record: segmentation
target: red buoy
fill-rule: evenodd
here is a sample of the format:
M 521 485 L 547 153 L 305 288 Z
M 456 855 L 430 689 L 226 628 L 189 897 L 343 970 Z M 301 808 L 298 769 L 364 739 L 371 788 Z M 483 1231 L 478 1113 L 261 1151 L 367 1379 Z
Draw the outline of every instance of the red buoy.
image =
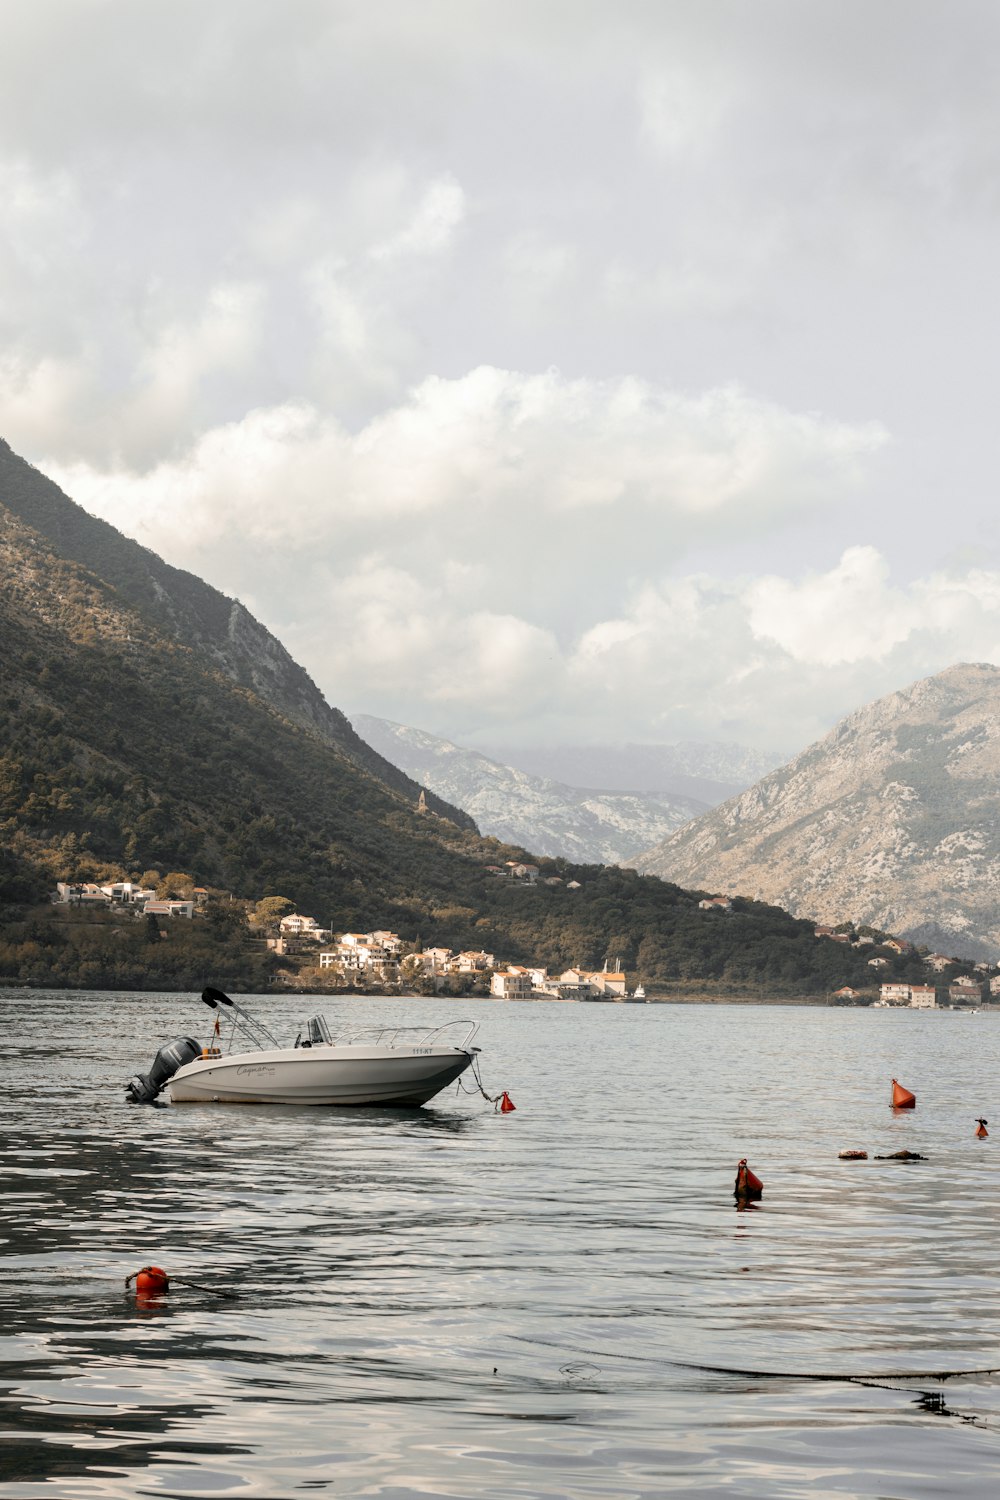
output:
M 892 1108 L 897 1109 L 915 1109 L 916 1100 L 915 1095 L 901 1085 L 894 1079 L 892 1079 Z
M 507 1091 L 503 1091 L 501 1097 L 499 1105 L 499 1112 L 504 1113 L 514 1112 L 516 1107 L 510 1098 Z
M 984 1138 L 988 1136 L 988 1131 L 986 1128 L 988 1122 L 982 1118 L 977 1119 L 977 1127 L 974 1133 L 977 1138 Z
M 162 1268 L 155 1266 L 146 1266 L 126 1278 L 126 1289 L 134 1279 L 136 1295 L 140 1297 L 149 1297 L 161 1295 L 169 1290 L 169 1279 L 166 1272 Z
M 763 1191 L 763 1183 L 748 1167 L 746 1159 L 740 1159 L 738 1166 L 734 1189 L 735 1196 L 739 1199 L 746 1200 L 752 1200 L 761 1198 Z

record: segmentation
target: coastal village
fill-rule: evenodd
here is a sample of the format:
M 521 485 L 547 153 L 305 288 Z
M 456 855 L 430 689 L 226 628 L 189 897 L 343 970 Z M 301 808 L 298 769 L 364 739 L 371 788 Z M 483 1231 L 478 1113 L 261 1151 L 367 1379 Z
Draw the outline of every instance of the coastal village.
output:
M 507 962 L 486 951 L 455 952 L 447 947 L 416 947 L 389 930 L 335 933 L 308 915 L 290 912 L 265 925 L 258 939 L 278 958 L 299 960 L 307 977 L 315 968 L 328 985 L 350 989 L 414 988 L 430 994 L 449 988 L 449 980 L 500 1000 L 624 1001 L 645 998 L 641 985 L 629 995 L 625 974 L 614 965 L 598 972 L 572 967 L 555 976 L 541 966 L 524 966 Z M 210 896 L 206 888 L 194 887 L 189 898 L 165 898 L 129 880 L 105 883 L 57 883 L 53 903 L 97 909 L 127 906 L 136 917 L 194 920 Z
M 506 1001 L 542 1000 L 625 1003 L 648 999 L 641 982 L 630 990 L 628 976 L 616 959 L 609 957 L 600 970 L 571 967 L 554 974 L 542 965 L 515 963 L 493 953 L 407 943 L 394 931 L 336 932 L 313 917 L 293 910 L 256 915 L 251 908 L 246 918 L 250 939 L 284 962 L 273 980 L 278 987 L 380 991 L 473 993 Z M 1000 1003 L 1000 972 L 996 966 L 961 961 L 943 954 L 919 952 L 905 939 L 816 925 L 816 939 L 874 951 L 867 964 L 872 970 L 872 986 L 842 985 L 828 996 L 830 1004 L 922 1009 L 968 1009 Z M 51 898 L 54 904 L 94 910 L 118 909 L 153 922 L 198 919 L 214 893 L 194 885 L 182 895 L 165 895 L 132 880 L 105 882 L 58 882 Z M 880 979 L 894 957 L 916 959 L 925 975 L 925 982 Z M 510 862 L 510 868 L 492 866 L 489 873 L 531 883 L 538 879 L 537 867 Z M 723 916 L 733 910 L 733 897 L 716 894 L 699 900 L 698 909 Z

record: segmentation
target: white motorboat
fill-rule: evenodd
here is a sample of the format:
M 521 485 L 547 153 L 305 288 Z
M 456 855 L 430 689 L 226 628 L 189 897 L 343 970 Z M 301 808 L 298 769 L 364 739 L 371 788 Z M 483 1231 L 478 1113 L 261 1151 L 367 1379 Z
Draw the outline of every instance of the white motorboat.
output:
M 332 1036 L 323 1016 L 313 1017 L 291 1046 L 282 1046 L 264 1025 L 220 991 L 209 986 L 201 997 L 216 1013 L 215 1038 L 221 1043 L 221 1016 L 233 1023 L 227 1049 L 184 1036 L 159 1049 L 150 1074 L 133 1077 L 125 1091 L 134 1103 L 151 1103 L 165 1087 L 172 1103 L 200 1102 L 301 1104 L 319 1106 L 384 1105 L 422 1105 L 472 1067 L 481 1090 L 476 1061 L 480 1048 L 470 1045 L 478 1027 L 471 1021 L 452 1022 L 439 1027 L 375 1028 Z

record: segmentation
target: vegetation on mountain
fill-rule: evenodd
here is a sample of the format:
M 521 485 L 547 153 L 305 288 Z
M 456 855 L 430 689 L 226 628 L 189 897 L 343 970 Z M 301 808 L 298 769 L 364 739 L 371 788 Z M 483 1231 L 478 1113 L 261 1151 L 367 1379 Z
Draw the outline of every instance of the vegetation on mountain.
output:
M 267 990 L 275 969 L 268 953 L 248 942 L 241 908 L 235 907 L 234 920 L 209 914 L 197 921 L 161 919 L 151 914 L 137 919 L 126 911 L 78 911 L 65 907 L 40 907 L 0 923 L 0 984 L 11 981 L 36 987 L 129 990 L 200 990 L 208 979 L 226 989 L 241 992 Z

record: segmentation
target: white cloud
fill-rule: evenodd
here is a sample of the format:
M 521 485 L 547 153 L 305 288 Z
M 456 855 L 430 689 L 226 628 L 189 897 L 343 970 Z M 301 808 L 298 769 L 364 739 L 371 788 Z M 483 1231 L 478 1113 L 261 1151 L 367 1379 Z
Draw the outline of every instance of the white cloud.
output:
M 333 700 L 425 719 L 428 712 L 459 720 L 578 715 L 633 726 L 661 719 L 669 704 L 695 714 L 696 682 L 739 671 L 780 623 L 799 621 L 798 649 L 807 650 L 807 629 L 822 638 L 826 620 L 809 614 L 806 588 L 777 579 L 741 593 L 699 577 L 660 587 L 690 545 L 712 539 L 719 530 L 761 532 L 840 503 L 884 440 L 880 430 L 783 410 L 731 388 L 689 397 L 631 379 L 598 383 L 482 367 L 455 381 L 432 379 L 354 432 L 302 402 L 260 410 L 207 432 L 184 456 L 145 471 L 45 466 L 81 502 L 166 556 L 245 599 L 301 658 Z M 846 580 L 836 571 L 824 585 L 834 611 Z
M 692 68 L 688 57 L 682 62 L 645 66 L 640 73 L 637 92 L 641 137 L 657 152 L 669 158 L 690 162 L 704 159 L 732 106 L 733 84 L 718 60 L 700 59 L 700 66 Z
M 581 636 L 566 666 L 578 699 L 601 702 L 639 728 L 644 701 L 648 705 L 646 733 L 712 735 L 712 725 L 728 724 L 735 735 L 796 750 L 860 704 L 961 660 L 1000 660 L 1000 571 L 935 572 L 907 583 L 892 581 L 889 562 L 871 547 L 849 548 L 833 568 L 798 579 L 721 580 L 695 575 L 644 589 L 621 617 L 601 621 Z
M 81 408 L 86 409 L 91 373 L 87 368 L 85 360 L 46 356 L 30 359 L 14 354 L 0 355 L 0 400 L 4 414 L 5 429 L 14 442 L 21 441 L 29 451 L 44 449 L 50 442 L 53 431 L 66 431 L 79 420 Z
M 769 576 L 754 581 L 744 593 L 750 627 L 756 639 L 777 643 L 792 661 L 829 667 L 885 661 L 899 646 L 929 637 L 951 642 L 956 657 L 995 656 L 1000 635 L 1000 573 L 975 569 L 960 575 L 940 573 L 902 585 L 892 585 L 888 561 L 871 546 L 847 548 L 837 566 L 823 574 L 809 574 L 800 582 Z
M 454 721 L 478 717 L 487 683 L 491 715 L 500 718 L 539 712 L 561 688 L 561 652 L 552 633 L 510 612 L 488 607 L 489 592 L 470 591 L 468 577 L 457 577 L 452 568 L 433 581 L 375 551 L 365 557 L 340 564 L 327 562 L 308 572 L 313 611 L 296 610 L 294 622 L 281 635 L 319 680 L 336 680 L 335 702 L 395 702 L 417 719 L 430 712 Z M 339 644 L 331 663 L 331 640 Z
M 564 379 L 556 370 L 534 375 L 482 367 L 457 380 L 427 379 L 404 401 L 354 432 L 302 402 L 262 410 L 206 433 L 183 458 L 161 463 L 143 474 L 46 463 L 46 468 L 86 505 L 119 524 L 140 527 L 148 543 L 193 562 L 206 537 L 224 538 L 236 558 L 245 542 L 273 535 L 276 510 L 283 523 L 277 546 L 296 550 L 307 532 L 311 552 L 323 528 L 337 527 L 337 544 L 368 550 L 373 528 L 392 523 L 403 546 L 435 515 L 437 556 L 478 562 L 487 544 L 505 568 L 516 554 L 564 547 L 567 526 L 585 554 L 577 513 L 599 513 L 595 542 L 600 556 L 600 512 L 617 528 L 626 552 L 641 527 L 646 561 L 665 548 L 670 557 L 693 536 L 708 535 L 721 518 L 738 529 L 831 503 L 856 481 L 885 436 L 875 425 L 848 426 L 811 414 L 789 413 L 731 387 L 691 398 L 631 379 L 609 382 Z M 168 337 L 154 366 L 168 397 L 230 349 L 225 318 L 219 335 L 211 318 L 193 339 Z
M 451 243 L 455 232 L 465 215 L 465 196 L 459 183 L 450 175 L 445 175 L 431 183 L 426 190 L 411 220 L 404 229 L 389 239 L 373 247 L 370 253 L 373 259 L 384 261 L 411 255 L 419 256 L 437 254 L 447 249 Z
M 172 435 L 188 426 L 192 410 L 202 402 L 204 384 L 220 375 L 236 375 L 260 355 L 263 291 L 259 284 L 245 283 L 222 283 L 211 288 L 202 307 L 187 319 L 173 317 L 151 331 L 136 368 L 134 394 L 118 415 L 118 426 L 124 442 L 139 434 L 148 451 L 151 443 L 169 444 Z
M 836 567 L 824 575 L 811 575 L 800 583 L 767 575 L 751 585 L 746 595 L 749 622 L 755 637 L 777 643 L 793 660 L 814 662 L 826 666 L 883 658 L 912 633 L 919 608 L 917 600 L 890 586 L 888 562 L 872 547 L 854 547 L 847 550 Z

